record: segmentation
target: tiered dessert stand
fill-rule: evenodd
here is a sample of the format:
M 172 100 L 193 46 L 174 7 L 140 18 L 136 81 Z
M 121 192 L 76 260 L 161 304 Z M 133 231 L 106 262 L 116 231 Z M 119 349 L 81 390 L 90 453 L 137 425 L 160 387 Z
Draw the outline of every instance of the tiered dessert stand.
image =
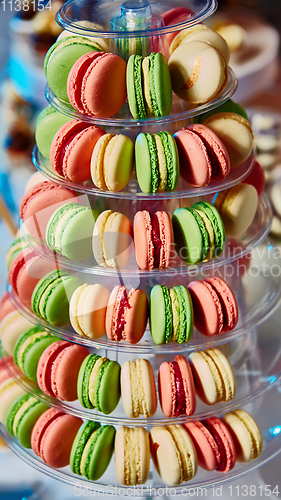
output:
M 200 469 L 194 479 L 189 482 L 164 491 L 165 485 L 152 465 L 148 483 L 135 488 L 121 487 L 116 479 L 113 459 L 105 473 L 98 482 L 90 482 L 86 478 L 74 475 L 69 468 L 55 470 L 46 465 L 31 451 L 22 448 L 16 439 L 11 438 L 2 426 L 1 431 L 5 436 L 11 449 L 27 463 L 48 475 L 79 488 L 119 495 L 145 497 L 182 495 L 200 488 L 212 488 L 245 475 L 275 457 L 281 446 L 280 412 L 265 412 L 269 390 L 275 391 L 281 376 L 281 339 L 269 332 L 265 336 L 256 329 L 277 307 L 280 299 L 280 285 L 277 277 L 271 276 L 270 269 L 276 262 L 274 251 L 265 241 L 271 224 L 271 208 L 265 195 L 260 198 L 256 216 L 251 226 L 242 239 L 234 244 L 228 241 L 224 252 L 220 257 L 196 266 L 188 266 L 176 258 L 174 266 L 166 270 L 140 271 L 135 261 L 134 254 L 125 268 L 117 269 L 102 268 L 93 263 L 75 263 L 57 255 L 56 260 L 60 266 L 79 275 L 86 283 L 104 283 L 110 290 L 117 284 L 143 289 L 149 295 L 150 289 L 157 283 L 169 287 L 214 275 L 224 278 L 234 291 L 239 306 L 239 322 L 234 331 L 213 337 L 205 337 L 195 330 L 188 344 L 172 343 L 158 346 L 153 343 L 148 327 L 142 340 L 134 346 L 124 342 L 113 342 L 105 338 L 95 340 L 77 335 L 70 327 L 56 328 L 40 319 L 20 303 L 10 290 L 11 299 L 25 317 L 61 338 L 85 345 L 92 350 L 116 360 L 121 364 L 127 359 L 142 357 L 149 359 L 155 371 L 156 383 L 159 366 L 163 360 L 172 360 L 176 353 L 188 354 L 193 351 L 219 345 L 232 364 L 237 380 L 237 393 L 233 401 L 209 407 L 198 402 L 195 415 L 168 419 L 162 414 L 159 403 L 157 413 L 151 418 L 129 419 L 124 413 L 121 402 L 112 414 L 106 416 L 97 411 L 85 409 L 77 403 L 62 402 L 44 395 L 33 385 L 20 381 L 26 390 L 51 406 L 57 407 L 80 417 L 114 425 L 143 426 L 149 430 L 152 426 L 183 422 L 189 419 L 202 419 L 242 407 L 251 413 L 260 426 L 264 441 L 264 448 L 259 458 L 247 464 L 237 464 L 229 473 L 207 472 Z M 176 2 L 136 0 L 125 2 L 122 6 L 120 1 L 71 0 L 63 5 L 58 15 L 58 22 L 67 30 L 83 35 L 109 38 L 111 51 L 119 54 L 126 40 L 130 51 L 136 38 L 143 41 L 143 47 L 149 55 L 152 41 L 167 57 L 166 34 L 202 22 L 213 13 L 216 7 L 216 0 L 181 0 L 183 4 L 194 12 L 193 16 L 179 26 L 164 27 L 161 23 L 161 13 L 181 4 Z M 251 170 L 254 154 L 242 165 L 233 170 L 224 181 L 201 188 L 192 188 L 181 180 L 176 191 L 172 193 L 143 194 L 139 190 L 136 179 L 132 179 L 126 189 L 118 193 L 96 189 L 91 183 L 76 185 L 58 176 L 35 147 L 34 164 L 49 179 L 78 191 L 86 204 L 101 210 L 109 208 L 126 214 L 132 220 L 138 210 L 165 210 L 171 214 L 180 206 L 189 206 L 197 199 L 212 200 L 214 193 L 242 181 Z M 140 120 L 131 119 L 127 103 L 114 118 L 100 119 L 81 115 L 59 99 L 48 88 L 46 95 L 49 102 L 54 108 L 70 117 L 83 119 L 90 123 L 100 126 L 108 132 L 127 134 L 133 141 L 141 131 L 154 133 L 165 129 L 172 133 L 189 124 L 192 117 L 214 108 L 232 96 L 237 85 L 233 71 L 229 69 L 228 84 L 222 93 L 211 102 L 189 109 L 185 102 L 173 95 L 173 107 L 170 116 Z M 54 254 L 39 240 L 30 237 L 22 225 L 22 233 L 36 253 L 48 260 L 54 260 Z M 133 19 L 141 19 L 141 25 L 136 28 Z M 255 256 L 263 250 L 262 260 Z M 257 251 L 250 257 L 255 247 Z

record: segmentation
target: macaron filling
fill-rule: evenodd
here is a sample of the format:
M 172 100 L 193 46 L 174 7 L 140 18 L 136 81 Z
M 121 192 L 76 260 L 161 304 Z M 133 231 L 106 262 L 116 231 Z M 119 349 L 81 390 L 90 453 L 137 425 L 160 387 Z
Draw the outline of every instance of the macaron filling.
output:
M 156 117 L 160 117 L 161 113 L 158 105 L 156 88 L 155 87 L 155 61 L 156 53 L 152 52 L 148 57 L 149 61 L 149 72 L 150 92 L 151 98 L 153 106 L 153 110 Z
M 162 290 L 164 302 L 165 316 L 166 323 L 165 326 L 165 334 L 164 343 L 169 343 L 172 337 L 173 325 L 172 320 L 173 322 L 172 306 L 169 291 L 167 287 L 163 286 L 162 285 Z
M 183 287 L 181 286 L 176 286 L 178 287 L 174 287 L 174 289 L 177 295 L 179 305 L 180 317 L 179 333 L 178 334 L 177 342 L 181 344 L 181 343 L 185 343 L 189 338 L 189 333 L 191 329 L 190 324 L 188 320 L 186 304 L 185 299 L 183 293 Z
M 150 217 L 151 217 L 152 231 L 152 236 L 154 251 L 154 268 L 159 268 L 160 260 L 160 252 L 162 245 L 160 233 L 160 228 L 158 216 L 155 214 L 151 214 Z
M 102 408 L 100 404 L 100 392 L 102 379 L 107 368 L 110 365 L 111 361 L 107 359 L 107 360 L 104 361 L 99 371 L 98 378 L 96 384 L 96 393 L 95 397 L 96 403 L 96 408 L 100 411 L 102 411 Z
M 54 353 L 52 353 L 48 360 L 47 367 L 46 365 L 46 370 L 44 380 L 45 378 L 44 382 L 46 386 L 47 391 L 54 397 L 56 397 L 52 387 L 53 386 L 52 377 L 52 372 L 53 366 L 59 354 L 65 349 L 65 345 L 60 345 L 62 346 L 58 347 Z
M 42 447 L 41 446 L 44 435 L 50 425 L 58 418 L 64 415 L 64 413 L 57 410 L 57 412 L 53 415 L 45 422 L 40 430 L 40 432 L 37 441 L 37 449 L 39 453 L 39 456 L 43 457 Z
M 180 369 L 178 364 L 175 360 L 172 364 L 173 364 L 175 378 L 176 394 L 176 400 L 175 417 L 179 416 L 181 414 L 185 413 L 186 406 L 185 397 L 184 386 L 182 377 Z
M 145 132 L 145 137 L 147 141 L 148 147 L 150 153 L 151 173 L 151 191 L 152 193 L 156 193 L 158 189 L 159 181 L 159 170 L 158 159 L 156 143 L 154 138 L 152 134 L 146 133 Z
M 207 230 L 203 220 L 197 211 L 190 207 L 190 211 L 194 217 L 199 227 L 202 236 L 203 244 L 201 260 L 205 259 L 209 251 L 209 246 L 210 246 L 209 242 L 209 238 Z
M 139 55 L 135 55 L 134 60 L 134 69 L 133 71 L 134 77 L 135 95 L 137 107 L 137 111 L 138 115 L 137 118 L 142 118 L 146 117 L 146 112 L 145 105 L 143 97 L 142 88 L 142 62 L 143 58 Z
M 93 432 L 97 430 L 100 426 L 99 422 L 86 421 L 81 427 L 75 439 L 71 453 L 70 459 L 70 463 L 71 469 L 74 473 L 78 475 L 82 475 L 81 468 L 81 458 L 85 448 L 86 444 Z
M 117 340 L 121 340 L 123 337 L 122 333 L 124 329 L 126 322 L 124 315 L 126 309 L 130 309 L 131 307 L 128 300 L 128 296 L 125 286 L 121 288 L 118 293 L 119 297 L 121 295 L 119 302 L 118 299 L 118 295 L 116 299 L 118 306 L 117 318 L 114 331 L 117 338 Z
M 79 398 L 81 403 L 85 408 L 89 408 L 92 409 L 93 405 L 91 401 L 90 402 L 89 391 L 89 387 L 90 379 L 94 366 L 99 359 L 101 359 L 99 355 L 92 354 L 92 355 L 87 356 L 85 359 L 85 366 L 83 361 L 83 364 L 81 367 L 83 375 L 81 391 L 80 398 Z M 78 384 L 78 389 L 79 387 L 79 383 Z M 79 382 L 79 378 L 78 381 Z

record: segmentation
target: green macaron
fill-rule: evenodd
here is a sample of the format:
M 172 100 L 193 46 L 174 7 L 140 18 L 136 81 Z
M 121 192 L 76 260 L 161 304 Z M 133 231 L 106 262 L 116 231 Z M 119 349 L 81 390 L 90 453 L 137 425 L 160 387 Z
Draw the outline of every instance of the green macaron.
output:
M 121 392 L 120 385 L 120 366 L 118 362 L 110 360 L 108 358 L 93 354 L 89 354 L 84 360 L 80 368 L 77 383 L 77 388 L 78 398 L 82 406 L 90 409 L 95 408 L 99 411 L 105 414 L 110 414 L 116 407 L 119 401 Z
M 172 217 L 172 221 L 174 233 L 175 248 L 181 259 L 187 263 L 193 265 L 203 260 L 202 259 L 205 254 L 204 242 L 207 232 L 204 228 L 204 238 L 202 234 L 203 224 L 202 218 L 201 220 L 198 214 L 194 215 L 194 211 L 184 207 L 182 207 L 175 211 Z
M 136 174 L 141 191 L 145 193 L 151 193 L 169 191 L 174 191 L 177 186 L 179 178 L 179 159 L 177 146 L 174 138 L 169 132 L 161 131 L 156 134 L 145 133 L 141 133 L 137 136 L 135 144 Z
M 76 61 L 85 54 L 92 51 L 102 51 L 102 47 L 97 42 L 85 37 L 74 36 L 66 37 L 57 40 L 50 48 L 45 57 L 44 64 L 45 74 L 50 88 L 57 98 L 69 102 L 67 91 L 67 81 L 70 70 Z
M 127 66 L 127 88 L 129 108 L 132 114 L 135 119 L 141 119 L 153 116 L 159 117 L 169 115 L 172 105 L 172 90 L 170 72 L 167 62 L 163 53 L 153 53 L 146 57 L 134 54 L 129 58 Z
M 156 344 L 168 344 L 171 340 L 181 344 L 190 341 L 193 330 L 193 309 L 191 299 L 188 291 L 185 287 L 181 285 L 169 289 L 165 286 L 157 285 L 152 288 L 150 296 L 150 326 L 152 338 Z
M 52 215 L 49 220 L 46 230 L 46 241 L 48 246 L 54 251 L 68 258 L 73 261 L 80 261 L 88 258 L 93 255 L 92 242 L 93 233 L 95 222 L 98 216 L 98 212 L 82 205 L 78 203 L 66 203 L 58 208 Z
M 225 246 L 226 238 L 225 229 L 223 221 L 217 209 L 210 203 L 205 201 L 201 201 L 196 203 L 192 205 L 192 208 L 198 210 L 202 212 L 206 215 L 212 226 L 214 234 L 214 240 L 215 246 L 213 254 L 213 257 L 218 257 L 223 251 Z
M 32 309 L 38 316 L 44 319 L 51 324 L 57 326 L 62 326 L 69 323 L 69 303 L 72 295 L 77 288 L 82 285 L 82 281 L 65 270 L 56 270 L 48 273 L 39 281 L 34 289 L 31 300 Z
M 58 130 L 68 121 L 69 121 L 69 117 L 61 113 L 60 113 L 50 106 L 49 106 L 42 110 L 37 119 L 35 133 L 35 138 L 37 146 L 41 154 L 49 160 L 49 153 L 51 144 L 54 137 Z
M 31 448 L 31 436 L 33 428 L 37 420 L 48 408 L 48 407 L 33 397 L 25 393 L 24 395 L 15 400 L 9 409 L 6 418 L 6 426 L 9 433 L 18 439 L 22 446 L 26 448 Z
M 248 116 L 245 110 L 240 104 L 236 103 L 231 99 L 229 99 L 223 103 L 219 106 L 205 113 L 198 115 L 197 116 L 193 118 L 193 123 L 203 123 L 210 117 L 218 113 L 231 112 L 238 114 L 244 118 L 248 121 Z
M 41 355 L 48 346 L 52 343 L 59 340 L 58 338 L 43 330 L 38 327 L 32 327 L 20 336 L 17 341 L 14 348 L 14 360 L 18 367 L 25 373 L 28 378 L 36 383 L 37 379 L 36 375 L 38 363 Z
M 76 474 L 83 475 L 88 479 L 92 481 L 98 480 L 105 472 L 110 462 L 113 453 L 115 434 L 115 427 L 108 425 L 100 426 L 99 423 L 92 421 L 85 421 L 82 425 L 77 434 L 73 443 L 70 456 L 70 466 L 72 471 Z

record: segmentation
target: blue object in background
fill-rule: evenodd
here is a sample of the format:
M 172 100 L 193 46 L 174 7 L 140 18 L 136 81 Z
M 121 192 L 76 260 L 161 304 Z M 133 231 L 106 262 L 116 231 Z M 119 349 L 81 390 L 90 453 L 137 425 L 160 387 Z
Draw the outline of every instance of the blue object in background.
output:
M 14 488 L 16 489 L 10 488 L 5 489 L 0 488 L 0 496 L 1 500 L 36 500 L 39 498 L 35 492 L 34 490 L 27 486 L 28 487 L 18 488 Z

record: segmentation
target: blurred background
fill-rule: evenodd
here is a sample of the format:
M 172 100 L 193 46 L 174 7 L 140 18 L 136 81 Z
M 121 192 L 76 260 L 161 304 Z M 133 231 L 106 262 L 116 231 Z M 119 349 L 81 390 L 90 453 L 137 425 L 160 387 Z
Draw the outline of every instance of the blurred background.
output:
M 53 20 L 61 1 L 52 0 L 51 9 L 40 12 L 20 9 L 17 13 L 10 11 L 8 2 L 0 2 L 0 294 L 4 292 L 6 284 L 7 274 L 5 259 L 6 252 L 13 240 L 18 223 L 18 209 L 25 185 L 30 176 L 35 170 L 31 160 L 36 120 L 39 113 L 46 105 L 44 94 L 45 78 L 43 67 L 44 57 L 48 49 L 55 41 L 61 30 Z M 273 203 L 274 218 L 270 237 L 273 245 L 280 246 L 281 234 L 281 73 L 280 53 L 281 15 L 281 0 L 219 0 L 219 10 L 207 22 L 212 28 L 220 32 L 228 41 L 231 51 L 230 64 L 238 77 L 238 89 L 233 99 L 244 106 L 248 112 L 255 135 L 258 159 L 264 170 L 267 182 L 266 190 Z M 5 448 L 0 448 L 0 500 L 48 498 L 64 500 L 77 496 L 72 488 L 47 477 L 27 466 Z M 281 460 L 279 455 L 274 461 L 262 468 L 261 472 L 251 474 L 233 483 L 233 488 L 238 485 L 267 484 L 281 486 L 280 478 Z M 275 317 L 279 326 L 280 310 Z M 228 493 L 225 489 L 223 497 L 228 499 Z M 231 498 L 236 498 L 234 488 Z M 267 323 L 263 328 L 270 328 Z

